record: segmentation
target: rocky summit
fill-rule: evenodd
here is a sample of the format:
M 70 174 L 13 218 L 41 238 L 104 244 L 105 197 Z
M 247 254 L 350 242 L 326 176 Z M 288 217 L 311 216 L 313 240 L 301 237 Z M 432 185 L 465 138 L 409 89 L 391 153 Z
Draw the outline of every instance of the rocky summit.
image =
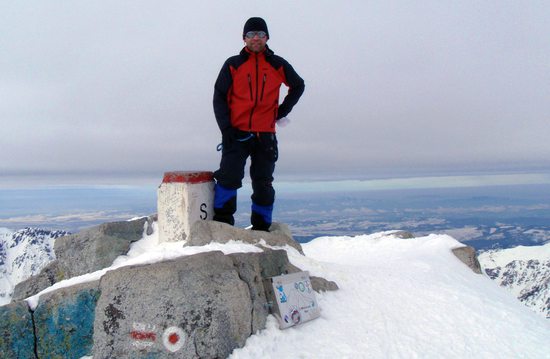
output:
M 151 233 L 153 217 L 132 221 L 108 223 L 88 229 L 80 233 L 60 238 L 55 245 L 57 259 L 44 268 L 42 272 L 19 285 L 18 296 L 11 304 L 0 307 L 0 358 L 79 358 L 90 354 L 95 358 L 225 358 L 236 348 L 242 347 L 249 336 L 264 328 L 272 305 L 266 296 L 263 280 L 270 277 L 301 271 L 289 262 L 286 250 L 280 249 L 288 245 L 301 252 L 301 246 L 294 241 L 287 227 L 279 224 L 279 230 L 265 234 L 207 223 L 194 229 L 195 235 L 185 245 L 207 245 L 208 241 L 222 243 L 228 239 L 223 230 L 229 231 L 233 239 L 259 246 L 263 250 L 256 252 L 225 254 L 219 251 L 210 251 L 151 263 L 113 268 L 98 279 L 42 293 L 35 307 L 22 300 L 61 280 L 109 267 L 115 258 L 126 253 L 131 243 Z M 337 290 L 337 284 L 318 277 L 311 277 L 313 290 Z

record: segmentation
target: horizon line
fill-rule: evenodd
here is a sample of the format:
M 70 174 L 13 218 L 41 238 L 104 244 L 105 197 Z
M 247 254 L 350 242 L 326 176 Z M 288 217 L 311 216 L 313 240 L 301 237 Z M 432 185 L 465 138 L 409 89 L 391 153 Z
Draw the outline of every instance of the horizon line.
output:
M 275 187 L 286 192 L 337 192 L 345 190 L 350 191 L 392 190 L 403 189 L 454 188 L 517 185 L 550 185 L 550 172 L 528 172 L 524 173 L 497 173 L 450 175 L 435 175 L 423 176 L 419 175 L 401 176 L 383 176 L 371 178 L 356 176 L 337 178 L 329 176 L 313 176 L 309 179 L 305 178 L 292 178 L 292 176 L 280 176 L 274 182 Z M 143 177 L 108 177 L 104 176 L 86 181 L 82 180 L 74 180 L 64 181 L 56 177 L 57 183 L 46 181 L 40 183 L 36 181 L 24 183 L 17 181 L 5 184 L 2 183 L 2 177 L 0 177 L 0 190 L 29 190 L 52 189 L 130 189 L 145 188 L 153 186 L 158 187 L 161 183 L 161 177 L 157 182 L 151 176 Z M 243 188 L 250 187 L 250 180 L 245 177 L 243 181 Z

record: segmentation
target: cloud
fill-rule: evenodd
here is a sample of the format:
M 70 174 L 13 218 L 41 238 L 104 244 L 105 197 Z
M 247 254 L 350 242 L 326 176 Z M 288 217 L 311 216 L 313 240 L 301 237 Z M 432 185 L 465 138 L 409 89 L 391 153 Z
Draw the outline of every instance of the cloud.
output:
M 64 223 L 71 224 L 79 222 L 91 222 L 125 220 L 136 217 L 136 213 L 124 213 L 117 211 L 89 211 L 91 212 L 68 213 L 56 215 L 50 214 L 40 214 L 20 216 L 15 216 L 4 218 L 0 218 L 0 225 L 4 226 L 8 226 L 12 224 L 22 224 L 30 226 L 45 224 L 50 224 L 63 225 Z
M 169 0 L 160 4 L 143 1 L 48 3 L 36 1 L 5 4 L 0 15 L 3 54 L 0 64 L 0 112 L 2 119 L 0 166 L 1 173 L 102 173 L 155 174 L 174 169 L 216 169 L 220 157 L 214 148 L 220 140 L 211 105 L 213 84 L 224 59 L 240 51 L 242 26 L 247 17 L 261 15 L 269 22 L 271 48 L 289 60 L 306 81 L 306 94 L 291 114 L 292 124 L 279 132 L 281 152 L 277 173 L 308 178 L 316 174 L 367 176 L 391 173 L 411 174 L 460 171 L 550 169 L 550 143 L 546 138 L 550 130 L 550 84 L 547 66 L 550 50 L 544 41 L 550 29 L 550 15 L 545 4 L 421 2 L 350 2 L 284 1 L 276 3 L 216 2 L 210 0 L 190 3 Z

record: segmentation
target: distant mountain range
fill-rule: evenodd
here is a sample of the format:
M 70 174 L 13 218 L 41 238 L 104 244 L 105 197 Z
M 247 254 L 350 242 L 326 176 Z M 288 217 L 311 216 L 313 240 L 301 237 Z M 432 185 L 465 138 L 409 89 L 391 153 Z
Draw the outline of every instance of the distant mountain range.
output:
M 520 301 L 545 317 L 550 319 L 550 242 L 544 245 L 527 247 L 519 246 L 514 248 L 493 250 L 480 253 L 479 260 L 485 274 L 502 286 L 510 290 Z M 16 284 L 36 274 L 51 261 L 55 259 L 54 246 L 55 239 L 71 233 L 61 230 L 47 230 L 35 228 L 26 228 L 14 232 L 0 227 L 0 306 L 9 303 Z
M 13 232 L 4 228 L 0 228 L 0 306 L 10 302 L 14 287 L 18 283 L 38 273 L 51 261 L 55 259 L 54 246 L 55 239 L 70 233 L 59 229 L 54 231 L 35 228 L 27 228 Z
M 479 260 L 484 272 L 501 286 L 512 292 L 519 300 L 532 309 L 550 319 L 550 243 L 546 243 L 545 245 L 528 247 L 520 246 L 513 248 L 487 251 L 479 255 Z

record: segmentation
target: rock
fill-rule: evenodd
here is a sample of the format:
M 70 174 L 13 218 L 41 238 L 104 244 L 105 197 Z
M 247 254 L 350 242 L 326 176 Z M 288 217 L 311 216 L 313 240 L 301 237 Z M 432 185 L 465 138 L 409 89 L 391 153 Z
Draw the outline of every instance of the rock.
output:
M 262 257 L 262 278 L 267 278 L 281 275 L 282 274 L 289 274 L 303 271 L 289 262 L 286 251 L 282 250 L 276 250 L 275 252 L 281 252 L 281 255 L 267 259 Z M 310 275 L 310 280 L 313 288 L 316 292 L 331 291 L 335 291 L 339 289 L 338 285 L 333 281 L 329 281 L 324 278 Z M 269 257 L 269 249 L 264 249 L 263 257 Z
M 248 285 L 252 304 L 252 318 L 251 333 L 255 333 L 260 330 L 265 328 L 266 320 L 269 313 L 269 309 L 265 294 L 263 282 L 263 278 L 296 272 L 300 270 L 288 262 L 286 251 L 282 250 L 272 250 L 266 249 L 261 253 L 239 253 L 227 255 L 232 259 L 241 279 Z
M 398 231 L 390 233 L 390 235 L 401 239 L 408 239 L 415 238 L 414 234 L 410 232 L 406 231 Z
M 0 358 L 35 358 L 34 347 L 34 337 L 32 316 L 26 303 L 21 301 L 11 303 L 0 307 Z
M 131 243 L 142 238 L 145 225 L 145 234 L 150 235 L 153 231 L 153 223 L 157 215 L 153 215 L 135 220 L 129 221 L 107 223 L 87 229 L 79 233 L 58 238 L 55 243 L 56 259 L 48 264 L 40 273 L 19 283 L 15 286 L 12 301 L 22 300 L 36 294 L 59 281 L 107 267 L 119 256 L 127 253 Z
M 150 236 L 149 235 L 153 234 L 154 230 L 153 227 L 153 223 L 158 221 L 158 214 L 152 214 L 145 219 L 147 219 L 146 234 L 146 235 Z
M 41 295 L 39 303 L 34 313 L 34 321 L 36 329 L 37 351 L 39 358 L 80 358 L 87 355 L 91 355 L 93 346 L 93 327 L 96 303 L 99 297 L 99 281 L 95 281 L 57 290 L 57 291 Z
M 11 357 L 34 358 L 35 349 L 39 357 L 80 357 L 93 354 L 94 358 L 133 357 L 178 358 L 208 358 L 227 357 L 235 348 L 242 347 L 249 336 L 265 328 L 269 308 L 263 279 L 301 271 L 289 262 L 286 251 L 266 248 L 260 253 L 237 253 L 226 255 L 220 252 L 207 252 L 153 264 L 118 268 L 107 273 L 98 281 L 72 286 L 42 295 L 34 314 L 34 330 L 31 315 L 24 302 L 17 302 L 0 308 L 2 336 L 0 349 Z M 317 291 L 336 289 L 336 284 L 317 277 L 311 277 L 313 289 Z M 13 327 L 18 334 L 12 336 Z M 30 356 L 17 354 L 30 352 Z
M 185 245 L 202 245 L 215 241 L 223 243 L 233 239 L 255 244 L 263 248 L 261 253 L 239 253 L 224 255 L 220 252 L 208 252 L 153 264 L 124 267 L 108 272 L 98 281 L 62 289 L 42 295 L 33 316 L 24 302 L 15 302 L 0 309 L 2 336 L 0 349 L 10 357 L 34 358 L 36 352 L 39 357 L 80 357 L 93 354 L 95 358 L 130 357 L 144 357 L 167 358 L 227 357 L 235 348 L 242 347 L 249 336 L 265 328 L 269 307 L 266 297 L 263 279 L 301 271 L 290 263 L 285 250 L 270 248 L 289 245 L 303 253 L 300 244 L 294 241 L 287 225 L 273 224 L 270 233 L 239 229 L 222 223 L 201 221 L 194 229 L 195 233 Z M 131 242 L 138 240 L 152 227 L 153 216 L 133 221 L 108 223 L 85 230 L 77 234 L 59 238 L 55 245 L 57 259 L 44 268 L 40 274 L 17 285 L 14 299 L 23 299 L 33 295 L 63 279 L 108 267 L 117 256 L 127 253 Z M 311 277 L 314 291 L 334 290 L 338 285 L 317 277 Z
M 475 249 L 469 246 L 462 247 L 456 248 L 452 250 L 453 254 L 470 268 L 474 272 L 481 275 L 481 267 L 476 255 Z
M 282 250 L 271 250 L 267 248 L 264 248 L 264 252 L 260 253 L 261 271 L 261 277 L 265 279 L 271 277 L 278 276 L 282 274 L 289 274 L 303 271 L 289 262 L 286 251 Z M 318 292 L 327 291 L 334 291 L 339 289 L 338 285 L 333 281 L 329 281 L 321 277 L 310 276 L 310 278 L 313 290 Z
M 94 328 L 94 358 L 152 357 L 159 358 L 226 358 L 236 347 L 242 347 L 251 333 L 252 307 L 249 287 L 239 276 L 232 259 L 219 252 L 208 252 L 164 262 L 147 265 L 126 267 L 106 273 L 101 280 L 101 295 L 97 304 Z
M 339 289 L 338 285 L 333 281 L 329 281 L 321 277 L 311 276 L 310 275 L 310 279 L 313 290 L 319 293 L 321 292 L 328 291 L 335 291 Z
M 239 228 L 221 222 L 213 221 L 197 221 L 192 225 L 189 237 L 185 245 L 190 246 L 201 246 L 212 242 L 225 243 L 231 240 L 236 240 L 254 244 L 259 244 L 261 240 L 265 241 L 267 245 L 271 246 L 280 247 L 288 245 L 294 248 L 303 254 L 301 245 L 293 239 L 289 229 L 285 224 L 279 223 L 273 223 L 270 232 L 256 231 Z
M 148 222 L 148 218 L 144 217 L 136 220 L 106 223 L 84 230 L 76 234 L 58 238 L 55 243 L 55 251 L 58 262 L 61 279 L 67 279 L 76 276 L 96 271 L 110 266 L 119 255 L 123 255 L 127 253 L 131 243 L 142 238 L 145 229 L 144 225 Z
M 58 261 L 54 260 L 47 265 L 39 274 L 31 277 L 24 281 L 19 283 L 15 286 L 12 301 L 22 300 L 34 295 L 56 283 L 62 278 L 58 265 Z

